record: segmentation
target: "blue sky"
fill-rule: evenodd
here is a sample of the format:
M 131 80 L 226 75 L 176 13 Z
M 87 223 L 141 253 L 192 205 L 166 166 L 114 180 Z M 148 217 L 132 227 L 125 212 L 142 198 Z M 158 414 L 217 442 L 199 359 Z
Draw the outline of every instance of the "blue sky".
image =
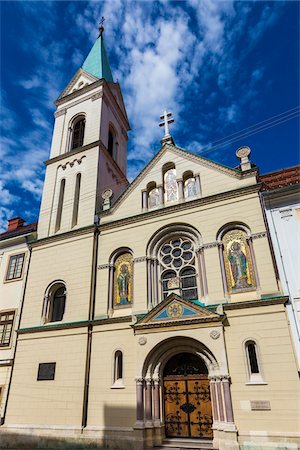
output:
M 110 0 L 101 2 L 63 1 L 44 2 L 38 1 L 1 2 L 1 86 L 0 213 L 0 229 L 5 229 L 7 218 L 20 215 L 29 222 L 37 219 L 44 178 L 44 162 L 49 156 L 53 123 L 54 101 L 81 65 L 97 37 L 99 17 L 105 16 L 105 39 L 114 79 L 120 82 L 132 130 L 129 137 L 128 160 L 128 176 L 131 181 L 159 149 L 163 130 L 158 127 L 159 117 L 165 108 L 172 110 L 175 121 L 171 129 L 176 144 L 190 151 L 230 166 L 239 164 L 234 153 L 239 146 L 248 145 L 252 148 L 251 158 L 263 173 L 299 164 L 299 119 L 296 108 L 299 104 L 299 2 L 261 1 L 220 2 L 215 0 L 190 0 L 183 2 L 142 2 Z M 273 120 L 251 127 L 276 115 Z M 242 130 L 244 135 L 236 134 Z

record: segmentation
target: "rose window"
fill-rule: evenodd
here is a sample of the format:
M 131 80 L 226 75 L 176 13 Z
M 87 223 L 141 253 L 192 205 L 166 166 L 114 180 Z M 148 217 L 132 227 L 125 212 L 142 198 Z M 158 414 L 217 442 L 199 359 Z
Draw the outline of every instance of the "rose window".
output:
M 165 243 L 161 249 L 159 255 L 162 271 L 161 279 L 162 283 L 163 298 L 166 298 L 172 291 L 187 299 L 197 299 L 197 289 L 195 265 L 195 256 L 193 242 L 186 238 L 175 238 Z

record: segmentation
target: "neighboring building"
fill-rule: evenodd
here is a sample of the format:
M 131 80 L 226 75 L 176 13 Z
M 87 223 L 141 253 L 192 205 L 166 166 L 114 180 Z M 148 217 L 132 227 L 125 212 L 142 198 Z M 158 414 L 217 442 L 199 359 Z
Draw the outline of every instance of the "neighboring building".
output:
M 300 166 L 297 166 L 262 175 L 259 178 L 263 185 L 262 192 L 262 196 L 276 260 L 283 291 L 290 299 L 286 306 L 292 332 L 295 350 L 297 356 L 298 370 L 300 375 L 300 184 Z
M 169 132 L 170 113 L 164 115 L 165 134 L 161 149 L 129 187 L 126 178 L 126 151 L 128 122 L 120 88 L 113 80 L 104 46 L 101 26 L 99 37 L 87 58 L 58 100 L 50 159 L 46 163 L 46 175 L 36 241 L 31 243 L 32 253 L 7 410 L 1 433 L 2 442 L 9 442 L 11 446 L 36 444 L 60 447 L 77 439 L 94 446 L 103 444 L 112 448 L 141 449 L 162 445 L 192 448 L 196 446 L 232 450 L 295 448 L 299 440 L 299 380 L 285 307 L 288 297 L 282 292 L 273 261 L 260 199 L 261 184 L 257 182 L 257 170 L 249 161 L 250 148 L 244 147 L 236 151 L 241 162 L 240 169 L 233 169 L 177 148 Z
M 7 394 L 9 387 L 11 376 L 11 369 L 13 365 L 15 351 L 16 337 L 15 331 L 18 329 L 24 291 L 30 257 L 30 252 L 28 246 L 28 241 L 36 238 L 36 233 L 37 223 L 32 223 L 26 226 L 23 219 L 17 217 L 8 221 L 8 230 L 0 234 L 0 416 L 1 424 L 5 413 Z

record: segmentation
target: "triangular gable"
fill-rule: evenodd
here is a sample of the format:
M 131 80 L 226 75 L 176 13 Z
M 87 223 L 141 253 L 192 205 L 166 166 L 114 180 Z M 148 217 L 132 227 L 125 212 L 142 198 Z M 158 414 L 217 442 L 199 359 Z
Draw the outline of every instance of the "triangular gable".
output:
M 184 299 L 172 292 L 166 299 L 154 308 L 139 321 L 134 326 L 135 329 L 144 329 L 150 327 L 156 327 L 168 323 L 169 325 L 188 321 L 207 322 L 222 321 L 222 316 L 210 310 L 204 306 L 200 306 L 189 300 Z
M 121 196 L 111 209 L 104 215 L 113 213 L 130 194 L 139 184 L 159 161 L 167 151 L 171 151 L 176 156 L 180 156 L 183 158 L 191 160 L 197 163 L 209 168 L 214 169 L 233 178 L 238 179 L 242 179 L 243 175 L 241 171 L 237 169 L 233 169 L 224 165 L 194 154 L 174 145 L 168 143 L 163 145 L 159 151 L 138 175 L 132 182 L 127 189 Z
M 58 98 L 58 100 L 68 95 L 76 90 L 80 89 L 84 87 L 88 84 L 89 85 L 99 80 L 99 79 L 87 72 L 81 68 L 80 68 L 75 74 L 64 90 L 60 95 Z

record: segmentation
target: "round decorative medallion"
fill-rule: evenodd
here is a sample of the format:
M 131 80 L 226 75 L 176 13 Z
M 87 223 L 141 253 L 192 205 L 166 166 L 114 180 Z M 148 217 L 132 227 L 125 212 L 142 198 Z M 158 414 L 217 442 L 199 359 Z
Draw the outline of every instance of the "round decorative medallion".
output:
M 250 148 L 247 146 L 243 146 L 245 147 L 240 147 L 236 152 L 236 156 L 241 159 L 241 158 L 248 157 L 251 152 Z
M 145 345 L 147 342 L 147 340 L 145 336 L 141 336 L 138 340 L 138 343 L 141 345 Z
M 216 330 L 212 330 L 210 333 L 210 337 L 213 339 L 218 339 L 220 336 L 220 332 Z
M 168 306 L 167 311 L 169 317 L 179 317 L 181 316 L 183 312 L 183 308 L 182 305 L 176 302 L 175 304 L 175 302 Z
M 111 189 L 107 189 L 103 191 L 101 195 L 104 200 L 106 200 L 110 198 L 113 194 L 113 191 Z

